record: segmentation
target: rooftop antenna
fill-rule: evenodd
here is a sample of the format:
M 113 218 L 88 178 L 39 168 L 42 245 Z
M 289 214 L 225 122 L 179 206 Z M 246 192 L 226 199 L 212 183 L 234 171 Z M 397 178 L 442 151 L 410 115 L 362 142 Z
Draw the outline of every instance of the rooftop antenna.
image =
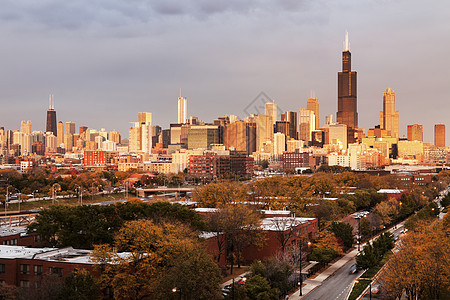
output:
M 52 98 L 50 93 L 49 98 L 49 109 L 52 109 Z
M 348 32 L 346 29 L 345 39 L 344 46 L 344 51 L 350 51 L 349 45 L 349 41 Z
M 180 89 L 180 93 L 179 97 L 181 98 L 182 93 L 181 92 L 181 87 Z

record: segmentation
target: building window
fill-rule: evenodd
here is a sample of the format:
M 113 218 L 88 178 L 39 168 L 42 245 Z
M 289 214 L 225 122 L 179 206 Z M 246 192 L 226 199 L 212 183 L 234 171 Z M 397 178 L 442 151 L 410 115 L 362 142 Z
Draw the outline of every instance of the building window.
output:
M 40 242 L 41 240 L 40 235 L 35 235 L 34 238 L 35 243 L 36 242 Z
M 34 265 L 34 274 L 37 275 L 42 275 L 42 265 Z
M 30 265 L 28 264 L 21 264 L 20 267 L 20 273 L 23 274 L 29 274 L 30 272 Z
M 20 282 L 19 286 L 22 287 L 27 288 L 31 285 L 30 284 L 28 280 L 20 280 Z
M 11 245 L 17 245 L 17 239 L 13 239 L 12 241 L 11 239 Z
M 56 274 L 60 277 L 62 277 L 62 268 L 52 267 L 50 267 L 50 274 Z
M 6 269 L 6 268 L 5 264 L 0 264 L 0 274 L 4 274 Z

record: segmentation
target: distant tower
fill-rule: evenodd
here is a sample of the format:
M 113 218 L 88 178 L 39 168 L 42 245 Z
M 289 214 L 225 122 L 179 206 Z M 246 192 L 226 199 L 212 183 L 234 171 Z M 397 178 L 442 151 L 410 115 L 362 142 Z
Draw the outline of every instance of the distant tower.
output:
M 395 93 L 392 89 L 388 88 L 383 93 L 383 111 L 380 112 L 380 129 L 386 130 L 388 135 L 392 137 L 399 138 L 399 112 L 395 110 Z
M 57 147 L 60 147 L 61 144 L 64 144 L 64 123 L 63 125 L 62 121 L 59 121 L 57 125 Z
M 348 33 L 346 31 L 346 36 L 344 48 L 342 55 L 342 72 L 338 72 L 338 104 L 337 121 L 338 123 L 347 125 L 348 133 L 348 143 L 354 143 L 355 130 L 358 126 L 357 99 L 357 73 L 351 70 L 351 55 L 349 47 Z
M 273 124 L 275 124 L 277 120 L 277 107 L 275 103 L 273 102 L 269 102 L 265 103 L 265 115 L 271 116 Z
M 52 132 L 56 137 L 57 133 L 57 125 L 56 112 L 54 109 L 54 100 L 53 95 L 50 95 L 49 98 L 49 108 L 47 111 L 46 131 L 47 132 Z
M 303 108 L 301 108 L 298 115 L 299 119 L 299 128 L 298 139 L 301 140 L 306 141 L 308 142 L 312 140 L 312 131 L 314 130 L 315 126 L 315 117 L 314 113 L 310 110 Z
M 434 134 L 435 134 L 434 142 L 436 147 L 445 147 L 445 125 L 443 124 L 435 124 L 435 130 Z
M 413 124 L 415 125 L 407 125 L 407 137 L 408 141 L 419 141 L 423 142 L 423 125 L 417 124 Z
M 187 99 L 181 96 L 181 88 L 180 91 L 180 95 L 178 99 L 178 124 L 185 124 L 187 119 Z
M 317 130 L 320 127 L 319 122 L 319 103 L 317 98 L 309 98 L 307 101 L 307 109 L 315 113 L 315 128 L 313 128 L 313 130 Z

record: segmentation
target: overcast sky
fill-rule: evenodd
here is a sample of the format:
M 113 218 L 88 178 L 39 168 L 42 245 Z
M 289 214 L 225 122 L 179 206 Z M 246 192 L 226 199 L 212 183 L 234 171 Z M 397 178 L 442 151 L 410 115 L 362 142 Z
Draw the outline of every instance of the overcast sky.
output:
M 97 129 L 117 130 L 127 139 L 129 122 L 137 121 L 137 112 L 146 111 L 153 113 L 153 123 L 165 127 L 177 121 L 177 99 L 180 87 L 188 102 L 188 113 L 209 123 L 218 116 L 234 114 L 242 118 L 253 112 L 251 102 L 263 91 L 284 110 L 300 110 L 313 90 L 320 102 L 320 125 L 324 124 L 325 116 L 332 113 L 335 119 L 337 107 L 337 73 L 340 69 L 345 31 L 349 32 L 353 71 L 358 71 L 358 100 L 359 126 L 367 129 L 379 124 L 379 112 L 382 108 L 382 92 L 389 87 L 396 91 L 396 106 L 400 113 L 400 135 L 406 135 L 406 124 L 423 123 L 425 140 L 432 143 L 434 123 L 447 123 L 450 106 L 450 2 L 446 0 L 423 1 L 419 0 L 347 0 L 343 1 L 307 0 L 214 0 L 165 0 L 155 1 L 133 0 L 4 0 L 0 10 L 0 125 L 8 129 L 20 129 L 20 120 L 32 120 L 34 130 L 45 130 L 45 120 L 49 93 L 54 94 L 58 121 L 71 121 Z

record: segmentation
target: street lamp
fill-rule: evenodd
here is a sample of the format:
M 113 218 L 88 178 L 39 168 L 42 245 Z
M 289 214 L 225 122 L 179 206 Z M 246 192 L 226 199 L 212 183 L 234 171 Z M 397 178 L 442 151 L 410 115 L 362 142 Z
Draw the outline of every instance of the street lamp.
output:
M 172 289 L 172 291 L 174 294 L 178 292 L 179 292 L 179 299 L 181 300 L 182 299 L 181 290 L 181 289 L 176 287 Z
M 300 253 L 299 262 L 299 284 L 300 288 L 299 291 L 299 295 L 302 296 L 302 286 L 303 282 L 302 273 L 302 252 L 303 238 L 300 239 L 299 255 Z M 312 243 L 308 242 L 308 246 L 312 245 L 310 244 Z M 297 233 L 298 235 L 298 232 Z

